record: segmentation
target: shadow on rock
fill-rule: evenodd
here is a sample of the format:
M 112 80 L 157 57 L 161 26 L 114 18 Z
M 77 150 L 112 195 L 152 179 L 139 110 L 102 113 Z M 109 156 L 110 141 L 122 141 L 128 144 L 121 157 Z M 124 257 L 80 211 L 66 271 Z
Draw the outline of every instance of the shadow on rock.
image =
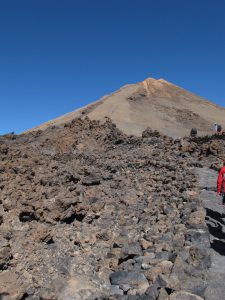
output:
M 212 244 L 211 242 L 211 247 L 217 252 L 221 255 L 225 255 L 225 242 L 221 241 L 221 240 L 225 240 L 225 233 L 223 230 L 225 223 L 223 219 L 225 218 L 225 214 L 224 213 L 220 213 L 216 211 L 214 211 L 208 208 L 206 208 L 206 222 L 209 231 L 212 236 L 220 240 L 213 240 Z
M 222 214 L 216 211 L 214 211 L 208 208 L 206 208 L 206 217 L 209 217 L 219 222 L 223 225 L 225 225 L 225 223 L 223 219 L 224 217 L 225 219 L 225 214 L 222 213 Z
M 219 224 L 215 225 L 217 226 L 215 227 L 209 224 L 207 224 L 210 234 L 212 235 L 216 238 L 221 239 L 225 239 L 225 234 L 222 230 L 222 226 Z
M 213 242 L 211 244 L 212 249 L 213 249 L 221 255 L 225 256 L 225 242 L 218 240 L 213 240 Z

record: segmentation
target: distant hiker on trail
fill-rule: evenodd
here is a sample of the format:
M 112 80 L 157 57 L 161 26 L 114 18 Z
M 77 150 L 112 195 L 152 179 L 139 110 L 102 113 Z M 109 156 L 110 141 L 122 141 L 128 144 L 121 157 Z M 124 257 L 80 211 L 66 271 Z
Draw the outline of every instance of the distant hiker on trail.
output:
M 217 125 L 217 133 L 220 134 L 222 133 L 222 126 L 221 125 Z
M 191 137 L 196 137 L 197 135 L 197 129 L 196 128 L 192 128 L 190 134 Z
M 217 123 L 214 123 L 213 129 L 214 133 L 217 133 L 217 128 L 218 130 L 217 126 L 218 127 Z
M 223 163 L 223 166 L 220 171 L 217 179 L 217 195 L 221 195 L 222 197 L 222 204 L 225 205 L 225 160 Z

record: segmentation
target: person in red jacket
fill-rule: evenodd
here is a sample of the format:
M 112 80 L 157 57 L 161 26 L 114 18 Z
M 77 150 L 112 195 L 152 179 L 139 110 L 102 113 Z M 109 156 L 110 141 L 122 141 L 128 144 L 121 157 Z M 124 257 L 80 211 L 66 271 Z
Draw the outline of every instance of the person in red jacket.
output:
M 224 160 L 223 166 L 220 171 L 218 175 L 217 182 L 217 195 L 222 195 L 223 203 L 224 205 L 225 203 L 225 162 Z

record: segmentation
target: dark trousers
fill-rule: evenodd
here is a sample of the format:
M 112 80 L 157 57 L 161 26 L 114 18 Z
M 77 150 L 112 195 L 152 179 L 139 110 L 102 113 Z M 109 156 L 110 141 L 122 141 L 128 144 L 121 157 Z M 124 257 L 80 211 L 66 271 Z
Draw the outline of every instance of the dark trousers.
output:
M 222 204 L 225 205 L 225 193 L 222 193 Z

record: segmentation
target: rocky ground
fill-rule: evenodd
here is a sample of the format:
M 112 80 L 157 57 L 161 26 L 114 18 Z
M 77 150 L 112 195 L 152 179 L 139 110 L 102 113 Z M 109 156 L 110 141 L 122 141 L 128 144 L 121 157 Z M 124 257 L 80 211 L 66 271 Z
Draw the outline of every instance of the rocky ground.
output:
M 96 121 L 77 119 L 66 125 L 20 135 L 0 136 L 0 300 L 111 299 L 127 299 L 190 300 L 211 299 L 208 295 L 213 292 L 213 287 L 209 289 L 213 272 L 212 253 L 213 240 L 210 236 L 208 214 L 201 190 L 207 190 L 206 183 L 198 182 L 205 170 L 217 170 L 225 156 L 225 136 L 217 136 L 175 140 L 148 129 L 143 132 L 142 137 L 127 136 L 121 132 L 107 119 L 104 125 Z M 221 258 L 223 254 L 216 252 Z M 204 175 L 205 180 L 209 177 Z

